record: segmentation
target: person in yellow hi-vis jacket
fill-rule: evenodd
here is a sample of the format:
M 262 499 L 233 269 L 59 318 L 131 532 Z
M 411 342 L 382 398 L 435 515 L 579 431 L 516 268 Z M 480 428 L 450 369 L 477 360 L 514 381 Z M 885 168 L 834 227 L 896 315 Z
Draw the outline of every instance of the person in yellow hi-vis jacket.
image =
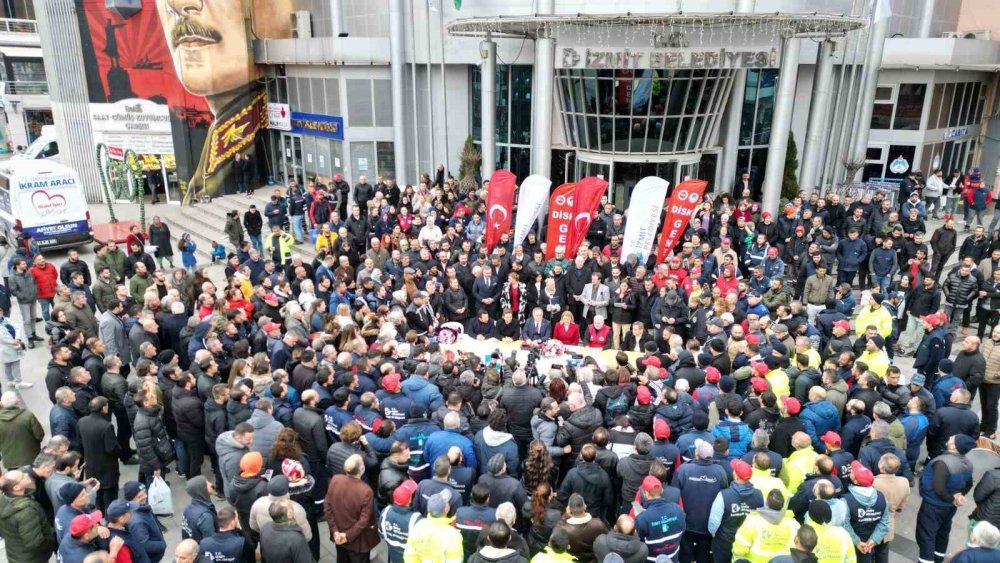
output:
M 295 242 L 292 235 L 282 231 L 280 226 L 276 225 L 272 227 L 272 233 L 266 237 L 264 242 L 265 256 L 269 257 L 275 261 L 276 266 L 283 266 L 289 263 Z
M 781 479 L 785 484 L 789 493 L 794 494 L 804 480 L 804 476 L 813 472 L 818 455 L 812 446 L 810 436 L 804 432 L 796 432 L 792 437 L 792 445 L 795 451 L 785 459 L 780 475 Z
M 410 532 L 404 552 L 404 563 L 462 563 L 465 559 L 463 553 L 463 541 L 460 531 L 452 525 L 452 518 L 448 516 L 450 499 L 450 491 L 444 490 L 432 495 L 427 502 L 428 518 L 424 518 L 417 523 Z
M 800 525 L 795 519 L 792 511 L 785 509 L 785 497 L 780 491 L 775 489 L 768 494 L 763 507 L 750 513 L 738 530 L 733 545 L 733 556 L 735 560 L 745 559 L 752 563 L 769 563 L 774 557 L 787 554 L 794 543 L 794 538 Z
M 814 500 L 809 504 L 808 514 L 817 535 L 817 544 L 813 552 L 818 563 L 857 563 L 855 549 L 849 534 L 843 527 L 831 524 L 833 514 L 830 504 L 824 500 Z
M 862 307 L 855 320 L 855 334 L 860 337 L 864 334 L 869 326 L 875 326 L 877 332 L 883 339 L 887 338 L 892 334 L 893 326 L 893 320 L 892 315 L 882 304 L 885 298 L 884 294 L 877 294 L 872 296 L 871 300 L 866 307 Z

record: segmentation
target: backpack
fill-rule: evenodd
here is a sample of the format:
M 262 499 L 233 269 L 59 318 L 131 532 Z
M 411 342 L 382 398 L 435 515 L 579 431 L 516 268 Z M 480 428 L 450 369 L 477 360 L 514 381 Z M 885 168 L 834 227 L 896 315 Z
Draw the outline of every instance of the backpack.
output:
M 629 403 L 627 393 L 624 391 L 617 396 L 609 398 L 606 403 L 604 419 L 605 421 L 605 425 L 612 425 L 615 418 L 618 416 L 627 414 L 629 407 Z

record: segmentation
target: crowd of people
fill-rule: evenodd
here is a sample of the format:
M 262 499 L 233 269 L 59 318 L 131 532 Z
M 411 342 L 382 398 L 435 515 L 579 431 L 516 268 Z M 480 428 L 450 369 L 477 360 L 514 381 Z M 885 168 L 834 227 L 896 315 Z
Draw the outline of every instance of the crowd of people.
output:
M 1000 238 L 968 215 L 961 245 L 952 216 L 929 233 L 926 186 L 914 180 L 895 194 L 852 196 L 799 194 L 772 216 L 744 193 L 706 199 L 665 263 L 621 255 L 627 214 L 605 199 L 577 249 L 548 248 L 534 231 L 516 245 L 508 232 L 493 249 L 483 245 L 487 185 L 465 190 L 440 168 L 415 188 L 384 180 L 350 186 L 340 178 L 276 191 L 263 211 L 231 212 L 225 226 L 225 277 L 213 279 L 183 235 L 175 242 L 163 221 L 131 233 L 122 251 L 114 242 L 97 245 L 92 263 L 72 251 L 58 269 L 22 234 L 4 247 L 0 347 L 7 388 L 0 397 L 0 533 L 10 562 L 161 561 L 172 546 L 174 561 L 306 562 L 321 559 L 321 521 L 341 563 L 367 561 L 376 550 L 393 563 L 443 563 L 886 562 L 895 534 L 914 534 L 922 563 L 939 562 L 962 546 L 948 544 L 952 525 L 969 526 L 968 546 L 951 560 L 966 563 L 1000 559 L 1000 469 L 975 482 L 968 454 L 982 437 L 996 439 L 1000 382 Z M 168 547 L 149 496 L 163 478 L 183 485 L 191 502 L 176 508 L 184 541 Z M 448 326 L 477 340 L 517 341 L 534 354 L 480 357 L 436 338 Z M 43 380 L 51 403 L 49 436 L 17 392 Z M 977 171 L 956 181 L 972 210 L 991 196 Z M 555 340 L 578 358 L 539 372 L 536 353 Z M 895 526 L 912 490 L 921 500 L 915 531 Z M 51 351 L 47 369 L 19 365 L 27 349 L 43 342 Z M 968 494 L 976 507 L 968 521 L 955 519 Z M 138 479 L 121 482 L 124 465 L 138 465 Z M 914 369 L 901 370 L 892 359 L 913 355 Z M 184 268 L 173 268 L 173 248 L 185 251 Z M 310 263 L 296 249 L 306 243 L 318 253 Z M 23 323 L 17 327 L 8 316 L 15 301 Z M 978 393 L 981 417 L 971 410 Z

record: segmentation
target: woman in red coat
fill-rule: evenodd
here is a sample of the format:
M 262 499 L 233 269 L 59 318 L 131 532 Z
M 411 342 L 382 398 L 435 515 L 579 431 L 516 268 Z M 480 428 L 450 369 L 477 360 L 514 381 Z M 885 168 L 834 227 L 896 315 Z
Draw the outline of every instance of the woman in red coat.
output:
M 575 346 L 580 344 L 580 332 L 579 325 L 575 323 L 573 314 L 569 311 L 564 311 L 561 316 L 560 322 L 556 324 L 553 330 L 553 339 L 557 340 L 568 346 Z

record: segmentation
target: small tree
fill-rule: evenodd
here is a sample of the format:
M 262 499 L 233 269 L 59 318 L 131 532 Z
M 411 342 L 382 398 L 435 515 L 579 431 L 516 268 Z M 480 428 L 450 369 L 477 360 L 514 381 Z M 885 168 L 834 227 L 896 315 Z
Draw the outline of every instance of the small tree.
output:
M 477 189 L 478 185 L 476 179 L 479 170 L 481 158 L 481 153 L 474 143 L 471 135 L 467 137 L 460 155 L 459 186 L 463 193 L 468 193 Z
M 799 166 L 797 155 L 797 147 L 794 139 L 794 135 L 790 132 L 787 144 L 787 149 L 784 167 L 782 186 L 782 199 L 790 200 L 797 196 L 799 190 L 799 186 L 796 174 Z
M 853 184 L 858 172 L 864 168 L 865 164 L 865 159 L 863 155 L 856 157 L 847 157 L 840 163 L 844 166 L 845 176 L 843 183 L 845 185 L 849 185 Z

